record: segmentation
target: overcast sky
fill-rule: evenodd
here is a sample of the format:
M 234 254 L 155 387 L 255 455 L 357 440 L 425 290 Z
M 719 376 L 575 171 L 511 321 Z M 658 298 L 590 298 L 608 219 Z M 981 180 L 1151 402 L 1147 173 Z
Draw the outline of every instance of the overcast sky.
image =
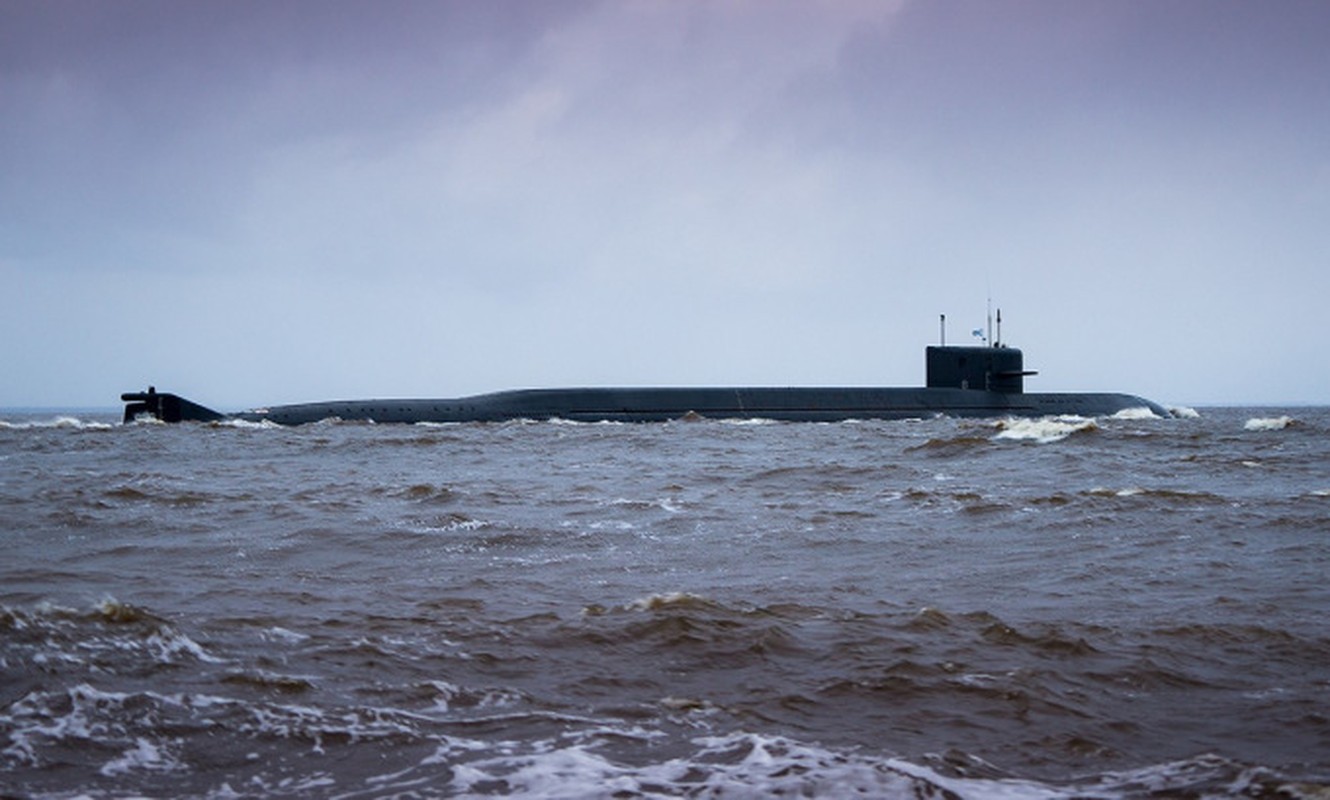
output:
M 943 312 L 950 343 L 976 343 L 989 297 L 1003 312 L 1005 340 L 1024 349 L 1030 390 L 1122 390 L 1167 403 L 1330 403 L 1330 45 L 1330 2 L 1282 0 L 1049 0 L 360 2 L 244 0 L 0 0 L 0 406 L 114 406 L 120 392 L 156 386 L 220 408 L 335 398 L 460 395 L 507 388 L 590 385 L 918 385 Z

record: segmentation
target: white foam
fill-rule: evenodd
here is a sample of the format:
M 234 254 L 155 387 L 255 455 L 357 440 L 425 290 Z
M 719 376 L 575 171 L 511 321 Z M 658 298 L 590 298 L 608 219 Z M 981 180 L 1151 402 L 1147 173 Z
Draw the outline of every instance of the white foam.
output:
M 662 787 L 673 787 L 686 796 L 757 798 L 776 796 L 809 797 L 915 797 L 944 795 L 991 800 L 1039 800 L 1067 796 L 1064 790 L 1027 781 L 947 778 L 928 768 L 895 759 L 832 751 L 777 736 L 742 733 L 693 740 L 700 750 L 690 756 L 641 766 L 617 764 L 584 744 L 479 759 L 455 765 L 450 789 L 463 795 L 501 784 L 507 797 L 530 798 L 644 796 L 673 796 L 673 792 L 662 794 Z
M 142 737 L 138 737 L 134 746 L 125 751 L 119 758 L 110 761 L 101 767 L 100 774 L 107 777 L 127 774 L 133 771 L 169 772 L 180 767 L 179 762 L 162 748 Z
M 1244 430 L 1251 431 L 1264 431 L 1281 430 L 1287 428 L 1295 422 L 1293 418 L 1286 416 L 1266 418 L 1254 418 L 1248 419 L 1244 425 Z
M 482 740 L 429 733 L 435 749 L 412 766 L 358 779 L 378 795 L 410 795 L 426 784 L 452 796 L 502 795 L 516 798 L 633 797 L 952 797 L 961 800 L 1049 800 L 1056 797 L 1092 796 L 1110 799 L 1140 796 L 1143 791 L 1164 795 L 1216 794 L 1243 796 L 1262 786 L 1242 765 L 1212 756 L 1077 779 L 1069 785 L 1021 779 L 966 777 L 940 773 L 929 765 L 860 749 L 833 749 L 780 736 L 743 732 L 700 736 L 669 750 L 674 758 L 618 760 L 607 742 L 664 740 L 669 736 L 653 728 L 571 716 L 548 715 L 561 731 L 551 738 L 526 741 L 499 737 Z M 309 706 L 260 703 L 188 692 L 174 695 L 106 692 L 85 684 L 61 692 L 33 692 L 9 705 L 0 721 L 11 733 L 3 755 L 14 764 L 40 765 L 43 742 L 97 741 L 115 755 L 99 768 L 101 776 L 132 780 L 138 775 L 190 769 L 177 758 L 186 740 L 133 729 L 162 711 L 182 709 L 207 727 L 214 714 L 194 716 L 195 712 L 220 712 L 241 738 L 294 740 L 318 755 L 338 753 L 324 743 L 420 741 L 422 720 L 437 720 L 468 692 L 452 682 L 430 681 L 438 695 L 434 709 L 411 711 L 389 708 L 322 709 Z M 324 794 L 343 779 L 337 767 L 302 773 L 252 776 L 245 793 Z M 658 702 L 671 711 L 693 715 L 713 710 L 706 700 L 666 697 Z M 486 727 L 502 731 L 505 715 L 485 717 Z M 208 794 L 214 797 L 236 796 L 224 781 Z M 248 760 L 259 761 L 262 754 L 252 751 Z M 514 718 L 531 719 L 525 711 Z
M 212 656 L 200 645 L 185 635 L 167 627 L 163 627 L 152 633 L 146 640 L 146 644 L 155 654 L 158 662 L 164 664 L 175 664 L 182 660 L 192 659 L 208 663 L 224 663 L 224 660 Z
M 1147 407 L 1134 407 L 1121 410 L 1110 416 L 1111 419 L 1128 420 L 1159 419 L 1158 415 Z
M 228 418 L 212 422 L 211 425 L 215 427 L 220 427 L 240 429 L 263 430 L 282 430 L 286 427 L 269 419 L 264 419 L 257 421 L 253 421 L 236 418 Z
M 449 533 L 463 531 L 475 531 L 493 527 L 494 523 L 486 520 L 469 518 L 451 519 L 437 525 L 423 525 L 410 528 L 413 532 L 430 534 L 443 533 Z
M 84 421 L 72 416 L 58 416 L 50 420 L 15 422 L 0 420 L 0 429 L 15 430 L 50 429 L 63 429 L 97 431 L 110 430 L 117 426 L 104 422 L 90 421 Z
M 672 513 L 679 513 L 683 510 L 676 498 L 666 497 L 643 501 L 622 497 L 618 497 L 597 504 L 604 506 L 620 506 L 634 508 L 657 508 Z
M 1044 444 L 1060 441 L 1078 432 L 1096 430 L 1098 426 L 1094 420 L 1075 416 L 1060 416 L 1062 417 L 1025 418 L 1005 419 L 998 422 L 999 433 L 993 438 L 998 439 L 1024 441 L 1033 441 Z
M 274 641 L 278 641 L 289 644 L 296 644 L 310 639 L 309 635 L 300 633 L 278 626 L 273 626 L 263 631 L 261 635 L 265 640 Z
M 672 606 L 689 604 L 695 602 L 704 602 L 704 598 L 698 595 L 686 592 L 670 592 L 650 595 L 633 601 L 625 606 L 625 610 L 634 611 L 641 611 L 658 610 Z
M 1167 409 L 1174 418 L 1185 419 L 1195 419 L 1201 416 L 1195 409 L 1183 406 L 1170 406 Z
M 675 712 L 713 712 L 718 709 L 709 701 L 697 698 L 668 696 L 657 701 L 662 707 Z
M 743 732 L 692 739 L 693 753 L 659 762 L 627 765 L 604 754 L 599 747 L 601 734 L 637 736 L 641 733 L 600 729 L 567 734 L 556 740 L 521 744 L 513 741 L 479 742 L 445 737 L 434 754 L 421 761 L 422 767 L 447 763 L 452 771 L 449 794 L 472 796 L 500 793 L 512 798 L 711 797 L 741 798 L 792 797 L 952 797 L 961 800 L 1049 800 L 1074 796 L 1125 798 L 1143 793 L 1242 796 L 1261 786 L 1258 773 L 1218 757 L 1208 756 L 1083 779 L 1064 785 L 1014 778 L 960 777 L 942 774 L 928 766 L 888 756 L 829 749 L 783 737 Z M 413 775 L 402 787 L 416 786 L 422 778 Z M 409 771 L 386 777 L 384 783 L 409 775 Z M 1223 788 L 1207 793 L 1206 786 Z

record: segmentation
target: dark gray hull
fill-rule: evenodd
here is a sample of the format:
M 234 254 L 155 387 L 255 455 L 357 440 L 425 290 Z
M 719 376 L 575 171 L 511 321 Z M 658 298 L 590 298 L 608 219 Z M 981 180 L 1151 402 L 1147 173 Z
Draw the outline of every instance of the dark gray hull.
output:
M 694 416 L 718 419 L 759 419 L 832 422 L 853 419 L 906 419 L 943 415 L 960 417 L 1041 416 L 1053 415 L 1106 416 L 1130 409 L 1144 408 L 1159 416 L 1168 416 L 1167 410 L 1143 398 L 1124 394 L 1050 393 L 1015 394 L 986 391 L 931 388 L 772 388 L 609 388 L 517 390 L 453 399 L 419 399 L 336 401 L 276 406 L 228 416 L 238 419 L 292 425 L 335 419 L 399 423 L 496 422 L 516 419 L 590 421 L 655 422 Z
M 998 347 L 930 347 L 926 349 L 926 386 L 915 388 L 848 387 L 592 388 L 514 390 L 452 399 L 397 399 L 336 401 L 276 406 L 227 415 L 172 394 L 149 391 L 124 394 L 126 421 L 146 413 L 166 422 L 236 420 L 294 425 L 334 419 L 400 423 L 500 422 L 513 419 L 640 422 L 666 421 L 695 415 L 706 418 L 828 422 L 856 419 L 904 419 L 936 416 L 977 417 L 1075 415 L 1087 417 L 1109 416 L 1130 409 L 1144 409 L 1160 417 L 1169 415 L 1163 407 L 1137 396 L 1112 393 L 1025 393 L 1022 355 L 1018 348 Z

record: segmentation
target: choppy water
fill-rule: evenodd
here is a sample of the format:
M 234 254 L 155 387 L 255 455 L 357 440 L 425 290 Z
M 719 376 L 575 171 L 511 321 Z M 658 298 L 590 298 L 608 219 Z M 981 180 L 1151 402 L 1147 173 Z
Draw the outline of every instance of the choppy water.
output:
M 684 422 L 640 425 L 528 423 L 401 426 L 325 423 L 298 428 L 141 424 L 9 414 L 0 423 L 0 783 L 6 796 L 396 797 L 490 795 L 541 797 L 955 796 L 965 798 L 1330 795 L 1330 409 L 1213 409 L 1185 419 L 870 422 L 837 424 Z

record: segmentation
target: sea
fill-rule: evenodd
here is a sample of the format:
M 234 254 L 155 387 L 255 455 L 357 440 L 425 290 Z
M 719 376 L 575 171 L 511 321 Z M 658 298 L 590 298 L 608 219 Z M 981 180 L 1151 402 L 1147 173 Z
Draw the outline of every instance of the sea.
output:
M 1330 798 L 1330 408 L 1222 408 L 1092 419 L 855 421 L 829 424 L 685 419 L 648 425 L 541 421 L 408 426 L 330 421 L 293 428 L 241 423 L 121 423 L 116 413 L 0 412 L 0 796 L 7 798 L 668 798 L 845 797 L 1016 800 L 1051 798 Z

